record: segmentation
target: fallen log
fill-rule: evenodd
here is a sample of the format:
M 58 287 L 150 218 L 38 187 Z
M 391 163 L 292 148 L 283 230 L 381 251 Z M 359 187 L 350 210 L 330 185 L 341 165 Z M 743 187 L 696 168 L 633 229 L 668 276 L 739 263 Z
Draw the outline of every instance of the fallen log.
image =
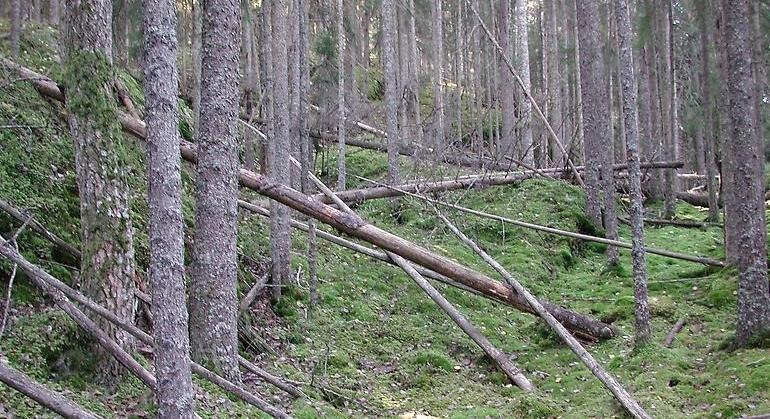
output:
M 81 252 L 76 248 L 45 228 L 42 224 L 37 221 L 30 215 L 25 213 L 3 199 L 0 199 L 0 208 L 19 221 L 23 223 L 31 219 L 29 222 L 29 226 L 36 232 L 51 242 L 64 252 L 70 255 L 78 261 L 81 259 Z
M 448 203 L 430 198 L 423 195 L 400 190 L 401 193 L 435 205 L 439 205 L 466 213 L 510 224 L 521 227 L 577 239 L 595 242 L 630 249 L 633 247 L 630 243 L 577 233 L 517 220 L 464 207 L 459 205 Z M 725 263 L 719 260 L 697 256 L 688 255 L 657 248 L 645 247 L 645 252 L 662 256 L 719 267 L 724 267 Z M 352 175 L 358 178 L 388 188 L 395 189 L 396 187 L 387 186 L 375 181 L 358 176 Z
M 424 267 L 451 278 L 482 293 L 488 297 L 503 301 L 511 306 L 527 313 L 534 314 L 534 310 L 527 304 L 525 300 L 503 284 L 445 257 L 438 255 L 411 242 L 377 227 L 356 216 L 346 214 L 333 207 L 317 201 L 285 185 L 277 184 L 263 175 L 240 169 L 238 177 L 240 185 L 329 225 L 340 231 L 392 252 Z M 553 304 L 549 302 L 543 301 L 544 306 L 571 330 L 591 336 L 598 339 L 607 339 L 616 335 L 613 327 L 600 321 Z M 24 68 L 22 75 L 37 87 L 40 92 L 54 99 L 63 100 L 63 96 L 57 85 L 53 81 L 30 70 Z M 146 127 L 144 122 L 119 112 L 118 117 L 124 131 L 141 139 L 146 139 Z M 193 144 L 180 139 L 180 153 L 185 160 L 196 163 L 197 157 Z M 7 59 L 0 59 L 0 62 L 8 62 L 11 68 L 21 67 Z
M 139 379 L 148 387 L 154 391 L 156 387 L 156 378 L 149 372 L 102 330 L 98 325 L 67 299 L 63 293 L 49 284 L 31 269 L 32 265 L 0 235 L 0 254 L 18 265 L 27 275 L 32 282 L 53 300 L 58 307 L 74 320 L 76 324 L 86 332 L 122 365 Z
M 13 368 L 4 360 L 0 360 L 0 381 L 9 387 L 18 391 L 36 402 L 42 406 L 65 418 L 72 419 L 95 419 L 100 417 L 95 414 L 86 410 L 71 400 L 56 392 L 50 390 L 32 379 L 25 374 Z
M 516 292 L 524 297 L 537 313 L 559 336 L 570 348 L 593 374 L 604 384 L 627 411 L 637 418 L 651 418 L 618 381 L 607 372 L 591 355 L 540 303 L 537 298 L 533 295 L 500 264 L 461 231 L 445 217 L 441 213 L 435 206 L 436 213 L 441 219 L 459 239 L 467 245 L 485 261 L 497 271 Z
M 154 346 L 154 341 L 151 336 L 131 323 L 126 322 L 119 318 L 113 313 L 67 285 L 32 263 L 5 244 L 4 240 L 0 236 L 0 254 L 14 262 L 27 274 L 28 278 L 38 286 L 42 285 L 44 290 L 50 290 L 49 295 L 53 296 L 55 301 L 62 300 L 66 302 L 68 307 L 74 308 L 74 312 L 83 316 L 86 320 L 90 321 L 86 315 L 66 299 L 70 298 L 119 327 L 149 346 Z M 191 367 L 192 371 L 223 389 L 237 396 L 242 400 L 253 405 L 271 415 L 275 413 L 274 417 L 288 417 L 287 415 L 263 400 L 210 371 L 199 364 L 192 362 Z
M 677 192 L 677 198 L 694 206 L 708 208 L 708 193 L 685 192 Z
M 491 358 L 513 383 L 526 392 L 533 392 L 536 388 L 523 374 L 519 368 L 509 359 L 507 355 L 497 348 L 453 305 L 415 269 L 413 265 L 401 257 L 391 252 L 386 252 L 387 256 L 406 272 L 415 282 L 461 329 L 465 333 Z M 340 199 L 312 173 L 308 172 L 308 176 L 324 194 L 331 198 L 338 207 L 351 216 L 357 216 L 355 212 Z M 299 165 L 295 159 L 291 158 L 292 162 Z

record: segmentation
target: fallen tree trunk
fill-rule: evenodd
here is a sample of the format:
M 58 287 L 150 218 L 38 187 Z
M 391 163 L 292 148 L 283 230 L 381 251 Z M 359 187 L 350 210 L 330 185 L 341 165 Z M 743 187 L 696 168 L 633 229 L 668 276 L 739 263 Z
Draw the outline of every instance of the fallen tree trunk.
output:
M 154 346 L 154 341 L 151 336 L 134 325 L 123 321 L 110 311 L 99 305 L 78 291 L 73 289 L 31 262 L 5 244 L 6 243 L 0 236 L 0 255 L 4 256 L 16 263 L 27 274 L 28 278 L 52 296 L 55 301 L 62 300 L 66 302 L 66 306 L 82 317 L 90 321 L 80 310 L 67 300 L 66 296 L 77 302 L 116 325 L 147 345 Z M 263 400 L 210 371 L 195 362 L 191 362 L 191 368 L 193 372 L 210 381 L 226 391 L 233 393 L 241 399 L 270 414 L 275 417 L 288 418 L 286 414 Z
M 60 394 L 52 391 L 35 381 L 23 373 L 13 368 L 4 360 L 0 360 L 0 381 L 10 387 L 18 391 L 36 402 L 42 406 L 65 418 L 72 419 L 95 419 L 100 417 L 84 409 L 79 405 Z
M 29 225 L 32 229 L 45 238 L 50 241 L 60 249 L 74 258 L 79 262 L 81 258 L 81 253 L 79 250 L 45 228 L 42 224 L 32 218 Z M 0 198 L 0 208 L 18 220 L 23 223 L 30 219 L 31 215 L 26 214 L 8 202 Z
M 611 392 L 622 406 L 636 418 L 651 418 L 618 381 L 607 372 L 575 338 L 543 307 L 535 297 L 500 264 L 461 231 L 434 207 L 436 213 L 453 233 L 499 273 L 518 294 L 522 295 L 554 332 L 563 340 L 585 365 Z
M 708 194 L 704 193 L 686 192 L 677 192 L 677 198 L 694 206 L 708 208 Z
M 373 225 L 358 217 L 346 214 L 333 207 L 317 201 L 285 185 L 278 184 L 270 180 L 266 176 L 241 169 L 238 176 L 240 185 L 329 225 L 340 231 L 392 252 L 424 267 L 451 278 L 490 297 L 503 301 L 511 306 L 534 315 L 534 311 L 524 299 L 503 284 L 447 258 L 434 253 Z M 588 335 L 598 339 L 607 339 L 615 336 L 616 332 L 612 326 L 584 315 L 576 313 L 543 300 L 543 305 L 570 330 Z M 39 91 L 54 99 L 63 100 L 63 96 L 57 85 L 52 80 L 24 68 L 22 75 L 36 85 Z M 146 127 L 143 121 L 131 117 L 120 112 L 118 116 L 123 130 L 141 139 L 146 139 Z M 193 144 L 180 139 L 180 153 L 185 160 L 196 163 L 197 157 Z M 7 59 L 0 59 L 18 70 L 19 66 Z
M 526 392 L 533 392 L 536 388 L 523 374 L 519 368 L 509 359 L 507 355 L 494 346 L 469 320 L 421 275 L 417 272 L 413 265 L 401 257 L 391 252 L 386 252 L 387 256 L 406 272 L 415 282 L 450 318 L 465 333 L 492 359 L 513 383 Z M 323 193 L 333 200 L 336 205 L 346 213 L 352 216 L 357 216 L 354 211 L 341 200 L 324 184 L 314 175 L 308 172 L 309 177 Z M 292 158 L 292 163 L 299 164 Z

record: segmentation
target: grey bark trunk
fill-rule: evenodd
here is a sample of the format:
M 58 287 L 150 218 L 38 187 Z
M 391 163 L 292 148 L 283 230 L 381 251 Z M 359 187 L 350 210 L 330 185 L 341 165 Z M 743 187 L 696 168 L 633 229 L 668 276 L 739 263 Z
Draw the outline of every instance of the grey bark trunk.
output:
M 739 273 L 738 284 L 738 315 L 736 341 L 737 345 L 745 345 L 754 337 L 770 326 L 770 290 L 768 286 L 766 249 L 767 237 L 765 222 L 764 187 L 762 143 L 757 134 L 755 87 L 752 71 L 752 41 L 750 29 L 748 0 L 727 0 L 725 4 L 725 28 L 728 72 L 729 110 L 731 125 L 731 140 L 724 145 L 732 149 L 734 167 L 732 173 L 734 190 L 732 198 L 736 200 L 734 210 L 738 254 L 737 263 Z
M 153 308 L 153 336 L 155 344 L 154 363 L 157 382 L 156 397 L 159 418 L 189 418 L 193 416 L 193 393 L 190 365 L 190 349 L 188 331 L 188 315 L 185 304 L 184 228 L 181 205 L 182 188 L 178 144 L 179 130 L 178 93 L 176 19 L 175 3 L 171 0 L 144 0 L 144 22 L 145 52 L 144 85 L 147 131 L 150 227 L 150 267 L 149 271 Z
M 499 78 L 501 83 L 500 88 L 497 92 L 500 98 L 502 122 L 502 129 L 499 147 L 500 154 L 510 156 L 515 156 L 515 129 L 516 125 L 514 91 L 515 82 L 513 76 L 506 66 L 502 63 L 498 66 Z M 499 6 L 499 13 L 500 17 L 498 30 L 499 34 L 499 43 L 507 58 L 513 60 L 514 58 L 514 49 L 511 40 L 511 0 L 501 0 Z
M 117 108 L 111 92 L 114 78 L 111 53 L 112 47 L 111 15 L 112 7 L 110 0 L 80 0 L 71 2 L 67 7 L 67 25 L 65 71 L 69 81 L 67 99 L 70 130 L 75 142 L 76 169 L 80 198 L 82 254 L 81 267 L 81 279 L 85 293 L 127 322 L 133 322 L 135 311 L 135 267 L 132 224 L 130 216 L 129 193 L 124 163 L 118 150 L 123 139 L 117 119 Z M 97 360 L 98 380 L 109 387 L 117 385 L 123 375 L 119 364 L 99 346 L 93 349 Z M 104 320 L 94 318 L 98 325 L 123 348 L 129 352 L 133 349 L 134 342 L 132 337 Z
M 419 50 L 417 44 L 416 19 L 415 16 L 416 12 L 414 0 L 409 0 L 409 11 L 408 15 L 409 23 L 409 67 L 410 71 L 409 82 L 410 95 L 409 102 L 412 111 L 413 125 L 412 141 L 417 144 L 423 145 L 423 131 L 420 101 L 420 89 L 419 85 L 420 69 Z
M 710 69 L 710 54 L 708 46 L 709 42 L 709 17 L 707 13 L 705 1 L 697 2 L 696 8 L 698 13 L 701 47 L 701 87 L 703 123 L 702 133 L 703 132 L 702 142 L 704 166 L 705 169 L 708 193 L 709 211 L 708 222 L 717 222 L 719 218 L 719 210 L 717 198 L 717 192 L 716 171 L 714 165 L 715 161 L 714 146 L 714 139 L 712 119 L 712 111 Z
M 286 0 L 271 1 L 272 27 L 272 48 L 273 108 L 274 134 L 270 139 L 271 150 L 268 165 L 268 175 L 281 184 L 288 184 L 290 174 L 289 159 L 290 155 L 289 132 L 290 121 L 288 104 L 287 49 L 287 13 Z M 276 301 L 280 298 L 281 286 L 291 284 L 291 270 L 290 261 L 291 241 L 289 220 L 290 216 L 290 209 L 271 200 L 271 245 L 273 296 Z
M 344 9 L 343 0 L 337 0 L 337 34 L 338 82 L 337 91 L 338 95 L 337 104 L 337 128 L 338 150 L 338 169 L 337 190 L 346 190 L 346 170 L 345 123 L 346 119 L 345 104 L 345 40 L 344 17 Z M 385 73 L 386 78 L 388 73 Z
M 443 72 L 443 19 L 442 0 L 432 0 L 432 32 L 433 54 L 433 79 L 434 101 L 434 119 L 433 140 L 430 146 L 433 150 L 433 154 L 440 159 L 445 140 L 443 84 L 442 76 Z
M 396 27 L 396 12 L 393 0 L 383 0 L 382 5 L 383 31 L 383 70 L 385 87 L 386 116 L 388 140 L 388 182 L 392 185 L 400 185 L 398 107 L 399 102 L 398 91 L 398 86 L 396 78 L 396 67 L 397 61 L 395 45 Z
M 10 34 L 11 52 L 13 57 L 16 58 L 19 56 L 20 48 L 21 22 L 21 0 L 11 0 L 10 9 Z
M 555 0 L 545 0 L 545 28 L 547 43 L 547 55 L 546 59 L 547 69 L 547 82 L 548 112 L 549 122 L 554 130 L 558 137 L 566 141 L 568 137 L 564 135 L 563 124 L 561 85 L 560 58 L 559 48 L 558 25 Z M 550 147 L 552 167 L 563 167 L 564 163 L 564 156 L 559 147 L 551 141 Z M 541 151 L 547 155 L 549 150 Z
M 667 123 L 668 133 L 666 137 L 667 142 L 664 146 L 663 154 L 667 160 L 676 158 L 679 138 L 679 133 L 677 107 L 677 90 L 673 37 L 673 20 L 670 0 L 663 0 L 659 6 L 658 13 L 660 17 L 660 23 L 659 27 L 663 32 L 664 39 L 662 55 L 666 80 L 666 89 L 668 94 L 665 99 L 669 102 L 665 105 L 668 112 L 663 116 L 668 119 Z M 676 211 L 676 186 L 675 171 L 671 169 L 664 169 L 664 210 L 663 219 L 673 219 Z
M 516 0 L 515 24 L 516 28 L 516 66 L 521 78 L 525 91 L 531 91 L 529 52 L 528 29 L 527 21 L 528 15 L 527 0 Z M 533 138 L 531 123 L 532 106 L 529 100 L 525 99 L 521 101 L 521 121 L 520 125 L 521 139 L 521 158 L 526 164 L 533 165 L 534 161 Z
M 201 0 L 192 0 L 192 11 L 193 27 L 191 52 L 192 60 L 192 72 L 193 78 L 192 89 L 193 105 L 192 103 L 193 119 L 193 125 L 196 141 L 199 128 L 201 89 L 201 51 L 202 29 Z
M 237 178 L 238 167 L 237 124 L 239 101 L 240 4 L 238 0 L 208 0 L 203 3 L 202 17 L 201 84 L 201 103 L 198 136 L 197 192 L 195 218 L 195 226 L 189 296 L 190 316 L 190 333 L 192 357 L 196 362 L 207 366 L 230 381 L 239 382 L 237 319 L 237 199 L 238 195 Z
M 637 91 L 636 77 L 634 73 L 632 28 L 627 0 L 615 0 L 615 15 L 617 23 L 617 35 L 620 83 L 622 102 L 623 128 L 625 132 L 627 162 L 629 166 L 630 197 L 631 199 L 630 214 L 632 229 L 632 257 L 634 280 L 635 314 L 635 341 L 637 346 L 643 345 L 649 341 L 651 334 L 650 315 L 648 300 L 646 256 L 644 249 L 644 214 L 640 166 Z

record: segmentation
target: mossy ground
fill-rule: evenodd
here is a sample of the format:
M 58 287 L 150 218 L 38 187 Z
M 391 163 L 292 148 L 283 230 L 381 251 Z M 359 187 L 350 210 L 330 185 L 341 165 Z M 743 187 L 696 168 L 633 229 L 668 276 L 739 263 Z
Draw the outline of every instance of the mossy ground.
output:
M 515 361 L 540 389 L 536 395 L 525 395 L 510 385 L 473 343 L 400 270 L 319 241 L 320 306 L 309 314 L 306 276 L 300 275 L 300 286 L 287 291 L 277 311 L 281 320 L 258 332 L 276 341 L 282 357 L 260 357 L 263 366 L 293 379 L 328 384 L 334 388 L 324 402 L 295 401 L 289 406 L 296 417 L 389 417 L 415 411 L 440 417 L 597 417 L 624 416 L 612 397 L 540 321 L 529 315 L 446 286 L 437 286 L 497 347 L 517 356 Z M 619 268 L 606 269 L 602 247 L 451 212 L 447 214 L 536 294 L 580 312 L 613 322 L 622 332 L 621 336 L 588 348 L 619 379 L 654 417 L 730 417 L 770 411 L 770 351 L 765 347 L 728 352 L 720 349 L 731 337 L 735 322 L 736 276 L 732 269 L 708 269 L 695 264 L 651 255 L 648 259 L 654 343 L 640 351 L 633 348 L 633 299 L 630 256 L 623 250 Z M 51 106 L 25 83 L 15 82 L 0 89 L 0 120 L 27 128 L 0 129 L 0 196 L 33 212 L 44 225 L 73 244 L 78 244 L 78 206 L 71 141 L 59 106 Z M 142 415 L 152 411 L 152 397 L 135 379 L 127 379 L 115 394 L 106 394 L 89 382 L 85 341 L 65 315 L 49 307 L 22 275 L 17 279 L 13 296 L 14 318 L 0 344 L 0 351 L 14 366 L 104 416 Z M 582 213 L 584 197 L 579 189 L 564 182 L 534 179 L 516 185 L 442 195 L 443 199 L 496 214 L 575 231 L 586 228 Z M 370 201 L 358 206 L 356 211 L 379 226 L 493 276 L 494 272 L 453 236 L 419 201 L 403 198 L 404 212 L 396 221 L 387 200 Z M 718 258 L 723 256 L 722 235 L 719 228 L 690 229 L 665 227 L 647 229 L 647 245 Z M 146 185 L 142 145 L 127 138 L 139 267 L 146 268 Z M 30 231 L 19 238 L 24 255 L 62 279 L 74 283 L 73 262 Z M 257 413 L 205 383 L 197 382 L 202 417 L 254 417 Z M 25 38 L 23 63 L 48 74 L 58 75 L 52 34 L 41 28 Z M 267 222 L 256 216 L 243 215 L 239 233 L 239 251 L 258 260 L 268 254 Z M 349 173 L 382 180 L 387 163 L 383 154 L 350 148 L 348 164 Z M 3 387 L 0 398 L 3 408 L 21 417 L 40 416 L 44 411 L 24 397 Z M 670 350 L 659 344 L 679 317 L 687 316 L 688 322 Z M 185 217 L 192 226 L 193 172 L 185 167 Z M 295 267 L 305 272 L 305 236 L 294 232 Z M 703 220 L 706 213 L 686 204 L 679 204 L 678 217 Z M 11 232 L 19 224 L 0 213 L 0 232 Z M 141 103 L 140 87 L 124 73 L 123 77 L 137 103 Z M 318 169 L 332 180 L 335 176 L 333 152 L 326 168 Z M 12 267 L 0 260 L 0 276 L 6 279 Z M 350 188 L 364 183 L 349 175 Z M 629 229 L 623 225 L 620 236 L 629 239 Z M 244 288 L 252 278 L 244 271 Z M 272 394 L 260 384 L 254 390 Z M 653 213 L 660 208 L 654 203 L 648 209 Z M 404 158 L 404 170 L 413 166 Z

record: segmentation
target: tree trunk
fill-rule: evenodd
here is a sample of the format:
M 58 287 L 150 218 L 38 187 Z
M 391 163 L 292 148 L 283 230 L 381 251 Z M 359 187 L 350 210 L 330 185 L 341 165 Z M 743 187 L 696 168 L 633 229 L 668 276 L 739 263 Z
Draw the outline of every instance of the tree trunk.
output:
M 527 18 L 528 18 L 527 0 L 516 0 L 515 24 L 516 28 L 516 66 L 523 83 L 523 88 L 527 91 L 531 91 L 529 51 L 528 32 Z M 530 165 L 534 165 L 533 137 L 531 123 L 531 118 L 532 106 L 529 100 L 525 99 L 521 101 L 521 121 L 520 125 L 521 139 L 521 157 L 524 162 Z M 510 59 L 514 55 L 509 55 Z
M 563 122 L 561 88 L 561 84 L 562 76 L 560 70 L 560 63 L 561 59 L 559 46 L 558 23 L 556 9 L 556 0 L 545 0 L 545 28 L 547 44 L 547 55 L 545 58 L 547 66 L 547 83 L 548 113 L 549 121 L 557 136 L 565 141 L 568 137 L 564 135 L 568 131 L 563 129 L 564 125 Z M 553 167 L 563 167 L 565 158 L 561 150 L 554 142 L 550 142 L 551 159 Z M 549 150 L 543 150 L 542 152 L 548 155 Z
M 637 347 L 646 344 L 651 337 L 650 316 L 648 301 L 646 256 L 644 249 L 644 215 L 639 152 L 639 134 L 638 123 L 637 86 L 633 60 L 633 35 L 628 4 L 626 0 L 615 0 L 615 15 L 617 23 L 617 36 L 622 103 L 623 127 L 625 132 L 627 161 L 629 166 L 630 197 L 631 201 L 630 210 L 632 233 L 632 259 L 634 279 L 635 314 L 635 342 Z
M 128 14 L 130 6 L 130 0 L 116 0 L 113 5 L 113 17 L 114 37 L 113 54 L 117 62 L 117 65 L 124 68 L 127 67 L 129 47 L 128 40 L 129 23 Z
M 344 86 L 345 82 L 345 40 L 344 17 L 344 11 L 343 0 L 337 0 L 337 53 L 338 79 L 337 91 L 338 95 L 337 106 L 337 127 L 338 149 L 338 169 L 337 190 L 346 190 L 346 174 L 345 123 L 346 119 L 345 102 L 345 90 Z
M 708 46 L 709 42 L 709 17 L 706 10 L 706 0 L 697 2 L 696 7 L 698 15 L 700 33 L 701 75 L 700 80 L 701 84 L 702 108 L 703 121 L 702 130 L 703 135 L 701 137 L 706 178 L 709 201 L 709 211 L 708 222 L 716 222 L 719 220 L 719 209 L 717 199 L 717 190 L 716 173 L 714 165 L 715 161 L 714 148 L 714 139 L 712 119 L 711 89 L 710 70 L 710 54 Z
M 111 20 L 112 6 L 110 0 L 82 0 L 67 6 L 68 35 L 65 42 L 66 48 L 65 71 L 69 82 L 67 96 L 70 131 L 74 139 L 78 187 L 80 196 L 82 254 L 81 276 L 84 292 L 128 322 L 133 322 L 135 311 L 135 263 L 127 178 L 119 149 L 123 140 L 119 124 L 115 121 L 117 110 L 112 94 L 114 76 L 111 53 L 112 47 Z M 118 363 L 100 347 L 95 347 L 95 355 L 97 360 L 98 380 L 109 387 L 115 386 L 121 381 L 122 371 Z M 131 336 L 100 319 L 95 319 L 104 331 L 128 352 L 132 351 L 134 342 Z
M 192 105 L 193 119 L 193 125 L 196 141 L 197 142 L 199 128 L 201 91 L 201 51 L 202 29 L 202 23 L 201 4 L 203 0 L 192 0 L 192 15 L 193 25 L 192 44 L 191 48 L 193 81 L 192 92 L 193 101 Z
M 289 147 L 289 127 L 290 123 L 288 103 L 287 50 L 287 9 L 286 0 L 274 0 L 271 5 L 272 22 L 273 96 L 273 104 L 274 136 L 269 139 L 271 146 L 268 175 L 281 184 L 288 184 L 290 173 L 289 160 L 290 156 Z M 281 286 L 290 284 L 292 279 L 290 261 L 291 241 L 289 221 L 290 217 L 290 209 L 271 200 L 271 248 L 273 291 L 273 297 L 276 302 L 280 299 Z
M 748 0 L 726 0 L 725 5 L 725 28 L 727 57 L 729 101 L 729 112 L 731 124 L 731 141 L 725 143 L 725 147 L 731 148 L 731 160 L 734 191 L 732 197 L 735 201 L 734 208 L 735 223 L 729 227 L 737 227 L 737 264 L 739 273 L 738 284 L 738 318 L 735 344 L 744 345 L 770 325 L 770 290 L 768 286 L 766 249 L 767 239 L 765 220 L 763 158 L 761 139 L 757 135 L 755 88 L 752 72 L 752 42 L 749 19 Z
M 203 3 L 202 17 L 201 86 L 200 124 L 198 134 L 197 195 L 189 297 L 190 315 L 190 334 L 192 358 L 198 363 L 208 366 L 230 381 L 239 382 L 237 322 L 237 198 L 238 194 L 237 179 L 238 164 L 237 125 L 239 102 L 240 5 L 238 0 L 208 0 Z
M 413 123 L 412 140 L 414 144 L 423 145 L 423 130 L 421 113 L 419 80 L 421 70 L 419 56 L 419 51 L 417 43 L 416 20 L 415 16 L 416 12 L 414 0 L 409 0 L 409 37 L 408 41 L 409 49 L 409 67 L 410 71 L 409 80 L 409 101 Z
M 385 86 L 385 96 L 388 144 L 388 182 L 392 185 L 400 185 L 398 107 L 399 102 L 398 91 L 398 86 L 396 78 L 396 66 L 397 60 L 394 42 L 397 35 L 396 28 L 396 12 L 393 0 L 382 0 L 382 12 L 383 26 L 382 30 L 383 42 L 383 70 Z
M 515 132 L 516 124 L 514 92 L 515 82 L 512 74 L 504 64 L 500 63 L 498 67 L 499 76 L 501 83 L 499 90 L 497 90 L 502 108 L 502 129 L 499 147 L 499 154 L 511 156 L 515 156 Z M 498 35 L 500 45 L 508 59 L 514 60 L 514 48 L 511 42 L 511 0 L 501 0 L 499 3 L 499 20 Z
M 676 90 L 677 89 L 673 38 L 673 28 L 670 3 L 671 0 L 661 0 L 657 7 L 657 13 L 659 17 L 658 29 L 662 31 L 664 48 L 661 52 L 666 80 L 666 88 L 668 95 L 663 99 L 667 101 L 664 117 L 668 119 L 666 123 L 667 129 L 666 142 L 663 149 L 663 154 L 666 159 L 672 159 L 677 155 L 679 129 L 678 124 Z M 664 179 L 663 189 L 664 197 L 664 219 L 673 219 L 676 211 L 676 182 L 674 169 L 667 169 L 663 171 Z
M 184 418 L 193 416 L 193 392 L 190 367 L 190 349 L 188 331 L 188 315 L 185 304 L 184 226 L 182 217 L 181 198 L 182 189 L 178 143 L 179 128 L 178 95 L 176 19 L 175 3 L 170 0 L 144 0 L 144 22 L 145 52 L 144 85 L 147 128 L 150 229 L 150 265 L 149 272 L 153 306 L 153 336 L 156 344 L 153 358 L 157 380 L 156 397 L 159 418 Z
M 434 107 L 434 119 L 433 140 L 429 148 L 432 148 L 432 154 L 441 160 L 445 141 L 443 83 L 442 77 L 443 71 L 443 19 L 442 0 L 432 0 L 432 32 L 433 54 L 433 73 Z
M 60 20 L 60 7 L 59 0 L 49 0 L 49 24 L 54 27 L 58 28 Z M 17 0 L 12 0 L 15 1 Z
M 10 0 L 10 40 L 12 57 L 18 58 L 20 50 L 21 21 L 21 0 Z

